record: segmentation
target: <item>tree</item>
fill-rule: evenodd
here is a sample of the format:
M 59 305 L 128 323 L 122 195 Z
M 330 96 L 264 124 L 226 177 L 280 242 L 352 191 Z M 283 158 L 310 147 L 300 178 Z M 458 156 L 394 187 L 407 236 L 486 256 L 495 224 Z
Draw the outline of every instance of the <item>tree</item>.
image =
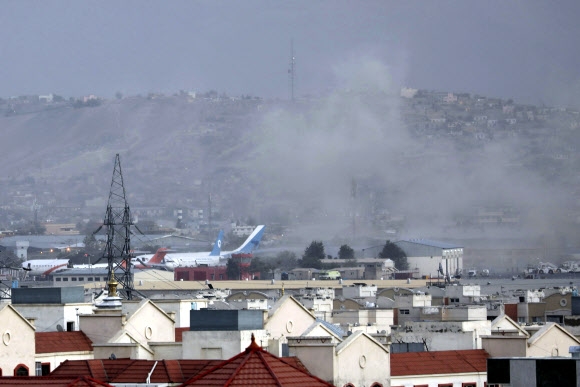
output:
M 388 258 L 393 260 L 396 268 L 399 270 L 408 270 L 409 267 L 406 254 L 401 248 L 394 243 L 389 240 L 387 240 L 382 250 L 379 254 L 379 258 Z
M 85 246 L 84 252 L 89 256 L 95 257 L 100 255 L 102 249 L 100 243 L 96 240 L 95 235 L 91 233 L 86 235 L 83 241 L 83 242 Z M 90 260 L 93 261 L 94 259 Z
M 299 262 L 301 267 L 305 267 L 319 269 L 323 267 L 321 260 L 326 257 L 324 250 L 324 244 L 320 241 L 314 241 L 306 248 L 302 258 Z
M 340 246 L 340 248 L 338 254 L 338 258 L 340 259 L 349 260 L 353 260 L 354 258 L 354 250 L 349 246 L 345 244 L 345 245 Z
M 279 253 L 275 256 L 276 268 L 283 270 L 290 270 L 296 268 L 298 265 L 298 260 L 296 255 L 294 252 L 285 250 Z
M 236 280 L 240 279 L 241 271 L 239 264 L 237 260 L 233 258 L 229 258 L 227 261 L 226 266 L 226 272 L 228 279 L 232 280 Z
M 266 262 L 258 257 L 254 257 L 256 258 L 253 258 L 250 264 L 249 269 L 250 273 L 254 273 L 258 272 L 260 277 L 265 279 L 267 276 L 267 274 L 275 267 L 271 264 Z

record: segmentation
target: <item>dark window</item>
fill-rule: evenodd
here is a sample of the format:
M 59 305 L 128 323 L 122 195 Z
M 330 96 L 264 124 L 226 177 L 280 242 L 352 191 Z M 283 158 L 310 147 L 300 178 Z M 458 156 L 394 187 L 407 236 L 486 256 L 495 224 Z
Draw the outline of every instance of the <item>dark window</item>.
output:
M 75 323 L 71 321 L 68 321 L 67 324 L 67 331 L 74 331 L 74 329 Z
M 408 315 L 410 313 L 409 309 L 400 309 L 399 312 L 400 314 L 404 314 Z
M 65 276 L 62 280 L 65 282 L 69 281 L 68 280 L 67 276 L 66 278 Z
M 84 281 L 84 277 L 79 277 L 78 280 L 80 281 Z
M 76 277 L 72 277 L 71 280 L 72 281 L 77 281 L 77 278 Z
M 87 280 L 89 281 L 93 281 L 93 277 L 88 277 Z
M 41 375 L 44 376 L 49 375 L 50 373 L 50 363 L 42 363 L 41 368 Z
M 56 279 L 57 282 L 60 282 L 61 280 L 60 276 L 59 278 L 58 276 Z
M 29 368 L 22 364 L 19 364 L 14 370 L 14 376 L 29 376 Z

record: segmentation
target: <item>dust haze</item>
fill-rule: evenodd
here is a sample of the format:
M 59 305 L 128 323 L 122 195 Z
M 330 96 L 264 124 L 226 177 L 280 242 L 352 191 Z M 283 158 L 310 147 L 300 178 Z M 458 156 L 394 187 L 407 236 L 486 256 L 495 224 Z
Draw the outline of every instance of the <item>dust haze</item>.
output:
M 376 214 L 383 214 L 386 219 L 404 217 L 404 226 L 398 232 L 397 238 L 428 238 L 435 239 L 515 237 L 533 240 L 542 235 L 554 233 L 564 216 L 569 200 L 558 187 L 548 185 L 541 177 L 525 168 L 518 160 L 522 148 L 517 138 L 490 140 L 477 149 L 464 149 L 456 142 L 427 135 L 421 138 L 413 137 L 409 129 L 403 122 L 400 89 L 390 78 L 391 68 L 377 60 L 366 58 L 337 66 L 335 73 L 339 87 L 326 97 L 311 105 L 301 103 L 267 112 L 254 137 L 259 142 L 254 155 L 258 189 L 266 202 L 279 203 L 278 208 L 290 208 L 293 235 L 307 241 L 323 238 L 337 238 L 355 243 L 365 243 L 354 239 L 372 236 L 378 240 L 393 238 L 376 219 Z M 506 208 L 516 210 L 521 217 L 520 228 L 497 231 L 458 227 L 458 217 L 476 213 L 479 207 Z

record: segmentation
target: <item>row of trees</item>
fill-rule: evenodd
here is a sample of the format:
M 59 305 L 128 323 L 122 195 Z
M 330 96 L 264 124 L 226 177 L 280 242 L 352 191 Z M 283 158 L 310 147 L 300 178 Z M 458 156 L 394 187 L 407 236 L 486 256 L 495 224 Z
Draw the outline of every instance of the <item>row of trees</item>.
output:
M 254 273 L 259 272 L 262 276 L 273 271 L 275 269 L 286 271 L 299 267 L 323 270 L 336 268 L 336 263 L 323 263 L 322 260 L 333 258 L 326 254 L 323 242 L 319 241 L 313 241 L 305 250 L 300 260 L 293 251 L 283 251 L 271 259 L 253 258 L 249 267 L 249 271 Z M 382 250 L 379 254 L 379 258 L 392 259 L 397 270 L 408 270 L 409 267 L 406 254 L 399 246 L 389 240 L 387 240 Z M 346 260 L 345 266 L 356 266 L 355 250 L 346 244 L 339 247 L 338 258 L 342 260 Z M 231 259 L 227 263 L 227 274 L 229 278 L 238 278 L 240 274 L 240 268 L 235 260 Z

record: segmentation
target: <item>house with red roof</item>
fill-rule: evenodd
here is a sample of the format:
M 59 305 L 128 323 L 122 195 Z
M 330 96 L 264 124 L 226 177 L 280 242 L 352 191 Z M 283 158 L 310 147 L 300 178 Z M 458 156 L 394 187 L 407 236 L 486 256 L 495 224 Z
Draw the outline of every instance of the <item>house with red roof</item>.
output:
M 329 387 L 333 385 L 262 349 L 252 336 L 250 344 L 245 351 L 205 371 L 201 372 L 180 385 L 180 387 L 193 386 L 256 386 L 289 387 L 297 386 L 322 387 Z
M 93 359 L 93 349 L 91 340 L 81 331 L 58 331 L 54 332 L 35 332 L 36 352 L 35 360 L 36 364 L 36 375 L 39 376 L 38 370 L 42 376 L 47 375 L 62 362 L 68 359 L 75 359 L 79 360 L 86 359 Z
M 295 357 L 278 358 L 262 349 L 253 337 L 249 346 L 239 354 L 227 360 L 163 360 L 113 359 L 78 360 L 68 360 L 64 362 L 51 373 L 49 377 L 69 380 L 80 375 L 85 378 L 98 380 L 115 385 L 199 385 L 206 386 L 210 385 L 267 386 L 332 386 L 312 375 L 300 360 Z
M 451 386 L 474 387 L 485 387 L 487 380 L 487 361 L 489 354 L 483 350 L 461 350 L 455 351 L 409 352 L 391 354 L 391 387 L 422 386 Z

